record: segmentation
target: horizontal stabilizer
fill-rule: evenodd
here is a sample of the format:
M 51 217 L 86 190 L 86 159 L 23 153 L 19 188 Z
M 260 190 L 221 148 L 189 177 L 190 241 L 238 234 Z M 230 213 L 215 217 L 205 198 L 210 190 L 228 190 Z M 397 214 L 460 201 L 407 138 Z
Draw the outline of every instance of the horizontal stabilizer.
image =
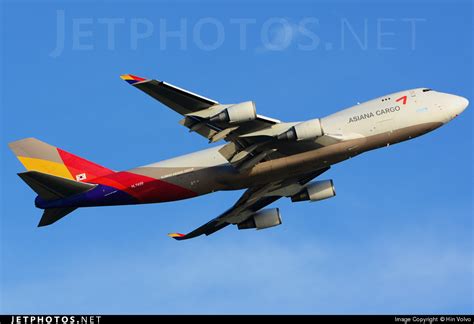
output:
M 22 180 L 26 183 L 44 200 L 51 200 L 63 198 L 87 191 L 96 186 L 96 185 L 71 180 L 35 171 L 30 171 L 18 174 Z
M 68 207 L 64 208 L 53 208 L 47 209 L 45 210 L 41 219 L 38 225 L 38 227 L 40 227 L 50 225 L 62 218 L 76 209 L 75 207 Z

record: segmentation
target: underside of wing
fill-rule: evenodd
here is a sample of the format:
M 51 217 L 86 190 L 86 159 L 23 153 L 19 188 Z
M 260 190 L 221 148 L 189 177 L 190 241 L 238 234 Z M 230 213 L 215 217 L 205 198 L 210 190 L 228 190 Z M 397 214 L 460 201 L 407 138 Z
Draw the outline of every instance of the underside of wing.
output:
M 218 131 L 229 128 L 229 124 L 239 125 L 239 129 L 238 133 L 245 133 L 252 130 L 262 129 L 280 122 L 275 119 L 255 114 L 255 104 L 251 102 L 247 102 L 236 104 L 220 104 L 215 100 L 205 97 L 163 81 L 148 79 L 129 74 L 125 74 L 120 77 L 134 87 L 139 89 L 173 110 L 188 118 L 180 123 L 185 126 L 193 130 L 197 129 L 196 123 L 203 122 L 210 128 Z M 230 111 L 230 115 L 226 113 Z M 229 110 L 230 107 L 235 107 Z
M 194 238 L 203 234 L 209 235 L 231 224 L 237 225 L 239 229 L 243 229 L 254 228 L 261 229 L 282 224 L 278 208 L 261 210 L 282 197 L 288 197 L 297 196 L 303 190 L 305 185 L 312 180 L 328 170 L 328 167 L 297 178 L 291 178 L 283 180 L 279 182 L 271 183 L 265 185 L 252 187 L 247 190 L 231 208 L 222 214 L 187 234 L 173 233 L 167 234 L 171 237 L 177 240 L 184 240 Z
M 179 113 L 184 115 L 206 109 L 214 105 L 218 104 L 218 102 L 172 85 L 162 81 L 147 79 L 129 74 L 127 74 L 120 77 L 130 84 L 146 93 L 157 100 Z
M 147 79 L 129 74 L 121 75 L 121 78 L 130 84 L 146 93 L 155 99 L 182 115 L 188 118 L 180 123 L 191 129 L 194 125 L 193 131 L 197 129 L 196 123 L 205 121 L 208 127 L 217 131 L 229 128 L 229 124 L 232 124 L 232 120 L 226 121 L 225 118 L 237 118 L 239 122 L 239 131 L 244 133 L 250 130 L 261 129 L 280 122 L 275 119 L 255 114 L 254 118 L 249 118 L 246 114 L 248 109 L 246 105 L 252 102 L 245 102 L 238 107 L 232 109 L 231 116 L 225 116 L 225 114 L 219 117 L 219 114 L 224 112 L 226 108 L 237 105 L 231 104 L 223 105 L 214 100 L 181 88 L 166 82 L 152 79 Z M 211 117 L 216 117 L 211 121 Z M 253 111 L 256 108 L 252 107 Z

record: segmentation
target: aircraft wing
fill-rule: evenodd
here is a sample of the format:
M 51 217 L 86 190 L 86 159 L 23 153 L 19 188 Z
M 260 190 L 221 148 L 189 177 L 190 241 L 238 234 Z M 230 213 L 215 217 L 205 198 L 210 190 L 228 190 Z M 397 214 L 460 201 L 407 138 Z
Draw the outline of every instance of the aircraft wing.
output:
M 129 74 L 127 74 L 120 77 L 130 84 L 146 93 L 155 99 L 187 118 L 180 123 L 186 126 L 211 140 L 214 135 L 223 130 L 235 127 L 237 125 L 231 125 L 230 123 L 221 121 L 212 121 L 206 120 L 208 116 L 202 112 L 206 111 L 210 114 L 216 113 L 230 105 L 221 105 L 216 101 L 183 89 L 166 82 L 157 80 L 143 78 Z M 232 129 L 237 134 L 244 134 L 265 128 L 280 122 L 279 120 L 273 119 L 265 116 L 257 115 L 255 119 L 239 125 L 238 129 Z M 194 124 L 204 120 L 207 121 L 199 125 L 199 129 Z M 214 137 L 213 141 L 218 140 Z M 221 136 L 219 139 L 225 138 Z M 214 108 L 209 110 L 212 106 Z
M 130 74 L 120 76 L 134 87 L 139 89 L 183 116 L 180 124 L 208 139 L 210 143 L 222 140 L 228 142 L 219 152 L 235 167 L 240 171 L 248 170 L 260 162 L 287 156 L 304 151 L 317 148 L 319 144 L 309 141 L 295 145 L 291 141 L 278 140 L 277 136 L 292 127 L 295 123 L 283 123 L 275 119 L 256 114 L 255 104 L 250 101 L 234 104 L 221 104 L 215 100 L 199 95 L 162 81 L 138 77 Z M 235 119 L 240 120 L 235 123 Z
M 184 240 L 193 238 L 204 234 L 207 236 L 231 224 L 236 225 L 246 220 L 261 209 L 279 199 L 286 196 L 291 196 L 301 191 L 308 182 L 327 171 L 331 167 L 327 167 L 297 178 L 290 178 L 281 181 L 253 187 L 247 189 L 237 202 L 229 209 L 224 213 L 205 224 L 192 231 L 187 234 L 173 233 L 167 235 L 177 240 Z

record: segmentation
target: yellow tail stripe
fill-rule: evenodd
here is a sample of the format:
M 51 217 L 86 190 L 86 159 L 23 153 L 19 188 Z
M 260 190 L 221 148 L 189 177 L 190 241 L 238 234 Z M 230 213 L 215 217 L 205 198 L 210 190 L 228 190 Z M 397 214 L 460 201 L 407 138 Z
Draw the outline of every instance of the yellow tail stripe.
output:
M 63 164 L 46 160 L 34 158 L 18 156 L 18 158 L 20 161 L 28 171 L 37 171 L 57 176 L 69 179 L 75 180 L 65 165 Z

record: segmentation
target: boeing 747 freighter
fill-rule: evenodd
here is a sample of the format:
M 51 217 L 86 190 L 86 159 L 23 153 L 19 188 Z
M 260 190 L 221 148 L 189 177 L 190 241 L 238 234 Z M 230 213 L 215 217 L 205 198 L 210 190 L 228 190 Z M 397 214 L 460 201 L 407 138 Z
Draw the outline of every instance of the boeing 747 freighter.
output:
M 240 229 L 264 229 L 282 224 L 279 208 L 263 209 L 282 197 L 288 197 L 294 202 L 322 200 L 336 196 L 333 180 L 315 180 L 333 165 L 368 151 L 408 140 L 427 133 L 447 123 L 463 112 L 468 105 L 468 100 L 459 96 L 422 88 L 400 91 L 371 100 L 326 116 L 299 122 L 284 122 L 257 114 L 255 102 L 249 101 L 233 104 L 224 104 L 161 81 L 143 78 L 128 74 L 121 78 L 183 116 L 179 123 L 213 143 L 223 140 L 225 144 L 190 154 L 124 171 L 114 171 L 33 138 L 27 138 L 8 144 L 27 171 L 18 174 L 37 194 L 35 206 L 45 211 L 38 226 L 50 225 L 78 208 L 87 207 L 154 203 L 186 199 L 223 190 L 246 190 L 234 205 L 219 216 L 187 234 L 172 233 L 168 235 L 178 240 L 184 240 L 204 234 L 209 235 L 231 224 Z

